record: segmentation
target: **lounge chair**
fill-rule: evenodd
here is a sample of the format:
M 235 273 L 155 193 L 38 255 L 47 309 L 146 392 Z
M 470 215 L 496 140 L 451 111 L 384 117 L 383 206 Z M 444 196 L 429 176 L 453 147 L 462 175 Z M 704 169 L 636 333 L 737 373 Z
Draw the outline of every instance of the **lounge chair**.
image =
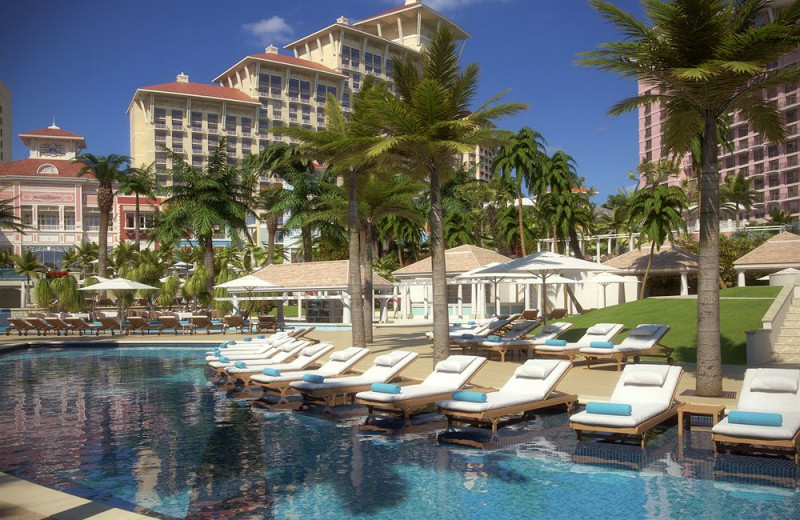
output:
M 542 326 L 538 333 L 532 336 L 526 336 L 533 331 L 529 331 L 524 335 L 518 335 L 521 337 L 511 337 L 507 334 L 496 339 L 491 337 L 478 343 L 477 349 L 501 353 L 501 361 L 504 362 L 506 353 L 510 351 L 529 351 L 536 346 L 544 344 L 546 341 L 556 339 L 572 327 L 572 323 L 562 322 L 555 322 Z M 540 322 L 533 322 L 538 325 Z
M 36 317 L 29 317 L 25 319 L 34 327 L 37 332 L 37 335 L 47 335 L 47 333 L 55 330 L 56 329 L 42 318 Z
M 235 379 L 241 381 L 245 386 L 249 386 L 251 377 L 259 374 L 263 374 L 264 369 L 270 369 L 280 372 L 278 373 L 301 371 L 306 369 L 315 368 L 318 360 L 323 356 L 333 350 L 333 345 L 326 343 L 319 343 L 303 347 L 297 354 L 296 358 L 290 361 L 281 363 L 271 362 L 268 364 L 253 364 L 246 362 L 240 362 L 244 365 L 237 366 L 235 361 L 233 366 L 228 366 L 225 371 L 230 380 Z
M 93 333 L 97 336 L 103 328 L 102 324 L 95 322 L 88 322 L 81 318 L 74 317 L 70 317 L 63 320 L 74 328 L 73 329 L 77 331 L 79 335 L 83 335 L 84 332 Z
M 257 374 L 250 377 L 250 384 L 263 388 L 265 392 L 277 392 L 281 395 L 277 404 L 285 404 L 287 395 L 292 389 L 289 385 L 295 381 L 303 380 L 306 375 L 320 376 L 324 379 L 339 376 L 346 373 L 359 361 L 370 353 L 369 349 L 361 347 L 349 347 L 331 354 L 329 361 L 314 370 L 290 371 L 283 371 L 278 375 Z
M 398 391 L 394 393 L 388 393 L 372 390 L 356 393 L 356 402 L 368 407 L 368 415 L 362 428 L 383 430 L 385 429 L 373 426 L 374 412 L 379 411 L 402 416 L 406 426 L 409 422 L 411 413 L 433 403 L 450 397 L 452 393 L 459 390 L 466 385 L 482 366 L 487 362 L 486 358 L 478 356 L 452 355 L 436 364 L 434 371 L 425 378 L 421 383 L 407 386 L 397 387 Z
M 619 345 L 615 345 L 610 348 L 602 348 L 590 345 L 579 350 L 581 356 L 585 358 L 587 363 L 587 368 L 591 368 L 591 362 L 600 359 L 609 359 L 617 362 L 617 371 L 621 370 L 622 364 L 626 359 L 632 357 L 637 364 L 641 356 L 664 356 L 670 365 L 673 361 L 671 355 L 674 349 L 657 344 L 670 329 L 669 325 L 649 324 L 644 324 L 636 326 Z
M 521 314 L 520 319 L 523 320 L 538 320 L 539 316 L 538 317 L 539 311 L 538 309 L 525 309 Z
M 507 318 L 494 320 L 488 324 L 484 325 L 472 332 L 463 332 L 450 337 L 450 342 L 453 347 L 462 347 L 462 345 L 472 345 L 485 339 L 491 335 L 496 335 L 509 326 L 519 315 Z
M 681 403 L 675 400 L 678 384 L 683 372 L 682 367 L 663 365 L 640 364 L 626 366 L 622 372 L 608 403 L 588 403 L 585 410 L 570 416 L 570 427 L 575 430 L 579 440 L 584 431 L 640 436 L 642 450 L 646 443 L 646 433 L 654 427 L 677 414 Z
M 166 330 L 172 330 L 176 336 L 179 331 L 185 334 L 194 334 L 195 325 L 188 320 L 181 320 L 176 316 L 163 315 L 158 318 L 160 325 L 153 323 L 154 328 L 160 336 L 162 332 Z
M 153 326 L 151 322 L 140 316 L 128 316 L 128 321 L 130 324 L 128 327 L 124 326 L 124 330 L 129 333 L 137 331 L 144 335 L 146 331 L 157 330 L 157 326 Z
M 9 322 L 14 328 L 17 331 L 18 335 L 26 335 L 27 337 L 29 331 L 37 331 L 36 327 L 25 319 L 21 318 L 9 318 Z M 10 330 L 6 328 L 6 334 L 9 335 L 10 334 Z
M 98 316 L 97 319 L 102 326 L 99 330 L 107 330 L 111 332 L 112 336 L 117 332 L 124 329 L 118 318 L 114 317 L 106 316 Z
M 420 355 L 416 352 L 404 351 L 395 351 L 376 357 L 372 366 L 360 375 L 336 378 L 317 383 L 305 381 L 291 382 L 290 387 L 303 395 L 303 408 L 308 408 L 314 404 L 323 404 L 323 412 L 328 412 L 337 402 L 340 398 L 343 403 L 352 395 L 371 388 L 373 383 L 388 383 L 392 381 L 409 365 Z
M 512 376 L 499 391 L 486 393 L 484 402 L 471 401 L 456 394 L 453 398 L 437 402 L 436 405 L 439 412 L 448 418 L 448 427 L 452 426 L 453 422 L 482 423 L 489 423 L 493 432 L 497 431 L 499 420 L 507 416 L 523 413 L 523 417 L 533 410 L 565 404 L 569 413 L 578 398 L 575 394 L 563 394 L 554 392 L 555 388 L 571 368 L 571 364 L 563 360 L 538 360 L 529 360 L 515 370 Z
M 267 356 L 269 351 L 284 344 L 295 340 L 295 338 L 287 335 L 282 335 L 284 336 L 272 338 L 268 341 L 267 340 L 256 342 L 254 341 L 232 344 L 223 343 L 218 347 L 206 352 L 206 361 L 212 361 L 217 360 L 220 356 L 224 356 L 234 360 L 242 360 L 259 358 Z
M 538 319 L 542 321 L 548 322 L 552 320 L 562 319 L 562 318 L 566 317 L 568 313 L 567 309 L 563 308 L 553 308 L 550 312 L 543 316 Z
M 223 332 L 227 332 L 228 329 L 232 328 L 240 333 L 244 333 L 250 330 L 250 324 L 249 320 L 245 320 L 242 315 L 228 315 L 223 317 L 224 325 Z
M 449 325 L 449 338 L 456 338 L 465 333 L 473 334 L 478 333 L 485 328 L 488 324 L 501 319 L 505 319 L 505 317 L 501 318 L 502 317 L 493 316 L 493 317 L 480 320 L 471 320 L 463 322 L 454 322 Z M 433 340 L 433 331 L 428 331 L 425 333 L 427 340 Z
M 571 363 L 582 348 L 590 346 L 592 342 L 609 342 L 624 329 L 624 325 L 615 323 L 600 323 L 588 328 L 583 336 L 577 342 L 571 343 L 556 340 L 554 341 L 547 341 L 542 345 L 533 346 L 535 355 L 546 356 L 566 356 Z
M 800 464 L 800 369 L 780 369 L 760 368 L 746 370 L 736 411 L 729 412 L 728 416 L 712 427 L 715 454 L 727 444 L 736 444 L 736 448 L 752 451 L 764 446 L 768 450 L 776 448 L 787 448 L 793 450 L 795 464 Z
M 69 332 L 74 331 L 74 328 L 58 316 L 52 316 L 43 318 L 55 331 L 58 336 L 62 331 L 66 337 Z
M 204 329 L 209 335 L 214 328 L 219 332 L 224 332 L 225 328 L 224 322 L 212 319 L 203 315 L 191 316 L 191 322 L 194 326 L 196 330 L 200 329 Z
M 271 315 L 267 315 L 265 316 L 257 316 L 257 321 L 256 328 L 257 332 L 277 332 L 278 329 L 276 317 Z
M 310 341 L 301 339 L 289 342 L 279 347 L 273 352 L 264 357 L 254 358 L 249 360 L 237 360 L 244 361 L 253 367 L 257 367 L 256 371 L 260 371 L 264 368 L 276 364 L 284 363 L 293 357 L 298 355 L 302 349 L 310 345 Z M 228 367 L 232 367 L 236 361 L 227 361 L 221 360 L 209 362 L 208 366 L 213 370 L 220 373 L 224 373 Z

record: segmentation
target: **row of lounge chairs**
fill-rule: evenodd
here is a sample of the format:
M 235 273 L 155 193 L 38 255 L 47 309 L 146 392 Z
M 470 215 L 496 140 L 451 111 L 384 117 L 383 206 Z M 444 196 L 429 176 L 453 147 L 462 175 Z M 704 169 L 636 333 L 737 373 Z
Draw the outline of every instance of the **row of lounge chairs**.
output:
M 500 389 L 487 393 L 462 390 L 485 364 L 487 359 L 479 356 L 453 355 L 436 365 L 432 373 L 419 383 L 390 384 L 398 379 L 402 371 L 419 357 L 416 352 L 396 351 L 376 357 L 371 367 L 361 374 L 346 375 L 369 351 L 353 347 L 331 353 L 326 363 L 316 367 L 316 362 L 334 347 L 322 343 L 311 345 L 303 339 L 280 333 L 250 344 L 240 343 L 208 352 L 209 364 L 220 362 L 222 352 L 231 357 L 217 367 L 218 371 L 237 381 L 280 395 L 278 404 L 285 404 L 289 393 L 300 393 L 303 408 L 321 404 L 326 412 L 338 404 L 354 401 L 367 407 L 368 413 L 362 429 L 385 430 L 376 419 L 378 413 L 401 416 L 405 427 L 412 414 L 432 405 L 448 419 L 448 429 L 459 423 L 490 426 L 495 432 L 503 418 L 563 404 L 570 413 L 578 399 L 576 395 L 559 392 L 557 388 L 572 366 L 569 360 L 531 359 L 521 365 Z M 712 429 L 716 451 L 727 445 L 793 449 L 796 464 L 800 445 L 800 370 L 776 369 L 750 369 L 746 371 L 738 409 Z M 569 423 L 580 439 L 583 435 L 596 434 L 630 435 L 638 437 L 644 449 L 648 431 L 677 414 L 683 404 L 675 398 L 683 370 L 677 366 L 645 364 L 625 366 L 608 402 L 588 403 L 585 410 L 570 415 Z M 258 357 L 255 352 L 262 352 L 269 357 Z
M 253 326 L 240 316 L 225 316 L 223 320 L 215 320 L 203 315 L 192 316 L 186 319 L 171 315 L 161 315 L 157 319 L 149 320 L 140 316 L 130 316 L 121 322 L 117 317 L 107 316 L 99 316 L 94 320 L 87 320 L 82 317 L 39 316 L 31 316 L 24 318 L 9 318 L 10 326 L 4 328 L 5 335 L 10 335 L 13 330 L 22 337 L 34 332 L 38 335 L 56 334 L 57 335 L 75 333 L 79 335 L 88 334 L 98 335 L 102 332 L 110 332 L 112 335 L 120 331 L 127 334 L 136 333 L 155 333 L 160 334 L 167 332 L 190 334 L 204 330 L 208 333 L 217 332 L 227 332 L 230 328 L 243 333 L 254 328 L 256 332 L 275 332 L 284 328 L 283 323 L 277 322 L 275 316 L 259 316 L 257 321 Z

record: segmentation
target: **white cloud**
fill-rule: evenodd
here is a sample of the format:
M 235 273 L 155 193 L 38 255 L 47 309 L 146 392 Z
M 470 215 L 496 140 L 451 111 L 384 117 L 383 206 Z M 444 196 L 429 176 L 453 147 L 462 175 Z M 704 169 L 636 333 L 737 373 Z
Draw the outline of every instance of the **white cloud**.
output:
M 422 0 L 423 3 L 429 7 L 437 11 L 444 12 L 451 11 L 468 6 L 469 5 L 481 2 L 492 1 L 512 1 L 510 0 Z M 393 3 L 397 3 L 397 0 L 389 0 Z
M 270 18 L 261 20 L 257 22 L 243 24 L 242 27 L 246 32 L 257 38 L 262 45 L 289 41 L 294 33 L 294 29 L 280 16 L 273 16 Z

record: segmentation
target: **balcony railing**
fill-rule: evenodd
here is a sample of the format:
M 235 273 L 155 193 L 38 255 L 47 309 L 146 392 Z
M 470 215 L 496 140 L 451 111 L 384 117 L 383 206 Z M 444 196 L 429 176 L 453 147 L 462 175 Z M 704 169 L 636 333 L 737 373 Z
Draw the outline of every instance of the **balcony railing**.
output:
M 154 123 L 155 128 L 158 129 L 166 129 L 167 127 L 166 123 L 164 122 L 158 122 L 158 121 Z

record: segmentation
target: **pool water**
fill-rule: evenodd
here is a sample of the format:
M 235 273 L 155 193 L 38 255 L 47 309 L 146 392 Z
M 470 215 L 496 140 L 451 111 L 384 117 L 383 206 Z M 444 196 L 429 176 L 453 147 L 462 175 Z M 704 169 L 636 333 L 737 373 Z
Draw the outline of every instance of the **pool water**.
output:
M 398 436 L 367 434 L 357 430 L 361 417 L 333 420 L 314 414 L 264 410 L 232 398 L 205 381 L 203 347 L 151 347 L 51 350 L 42 349 L 0 356 L 0 433 L 0 471 L 114 506 L 165 518 L 211 519 L 216 518 L 390 519 L 407 518 L 445 519 L 596 518 L 634 519 L 651 518 L 787 519 L 800 518 L 797 470 L 790 459 L 725 455 L 714 461 L 708 432 L 694 431 L 687 435 L 680 458 L 674 426 L 652 437 L 644 453 L 636 446 L 592 441 L 576 442 L 563 413 L 553 412 L 502 430 L 500 439 L 492 439 L 499 449 L 487 451 L 436 443 L 437 430 Z

